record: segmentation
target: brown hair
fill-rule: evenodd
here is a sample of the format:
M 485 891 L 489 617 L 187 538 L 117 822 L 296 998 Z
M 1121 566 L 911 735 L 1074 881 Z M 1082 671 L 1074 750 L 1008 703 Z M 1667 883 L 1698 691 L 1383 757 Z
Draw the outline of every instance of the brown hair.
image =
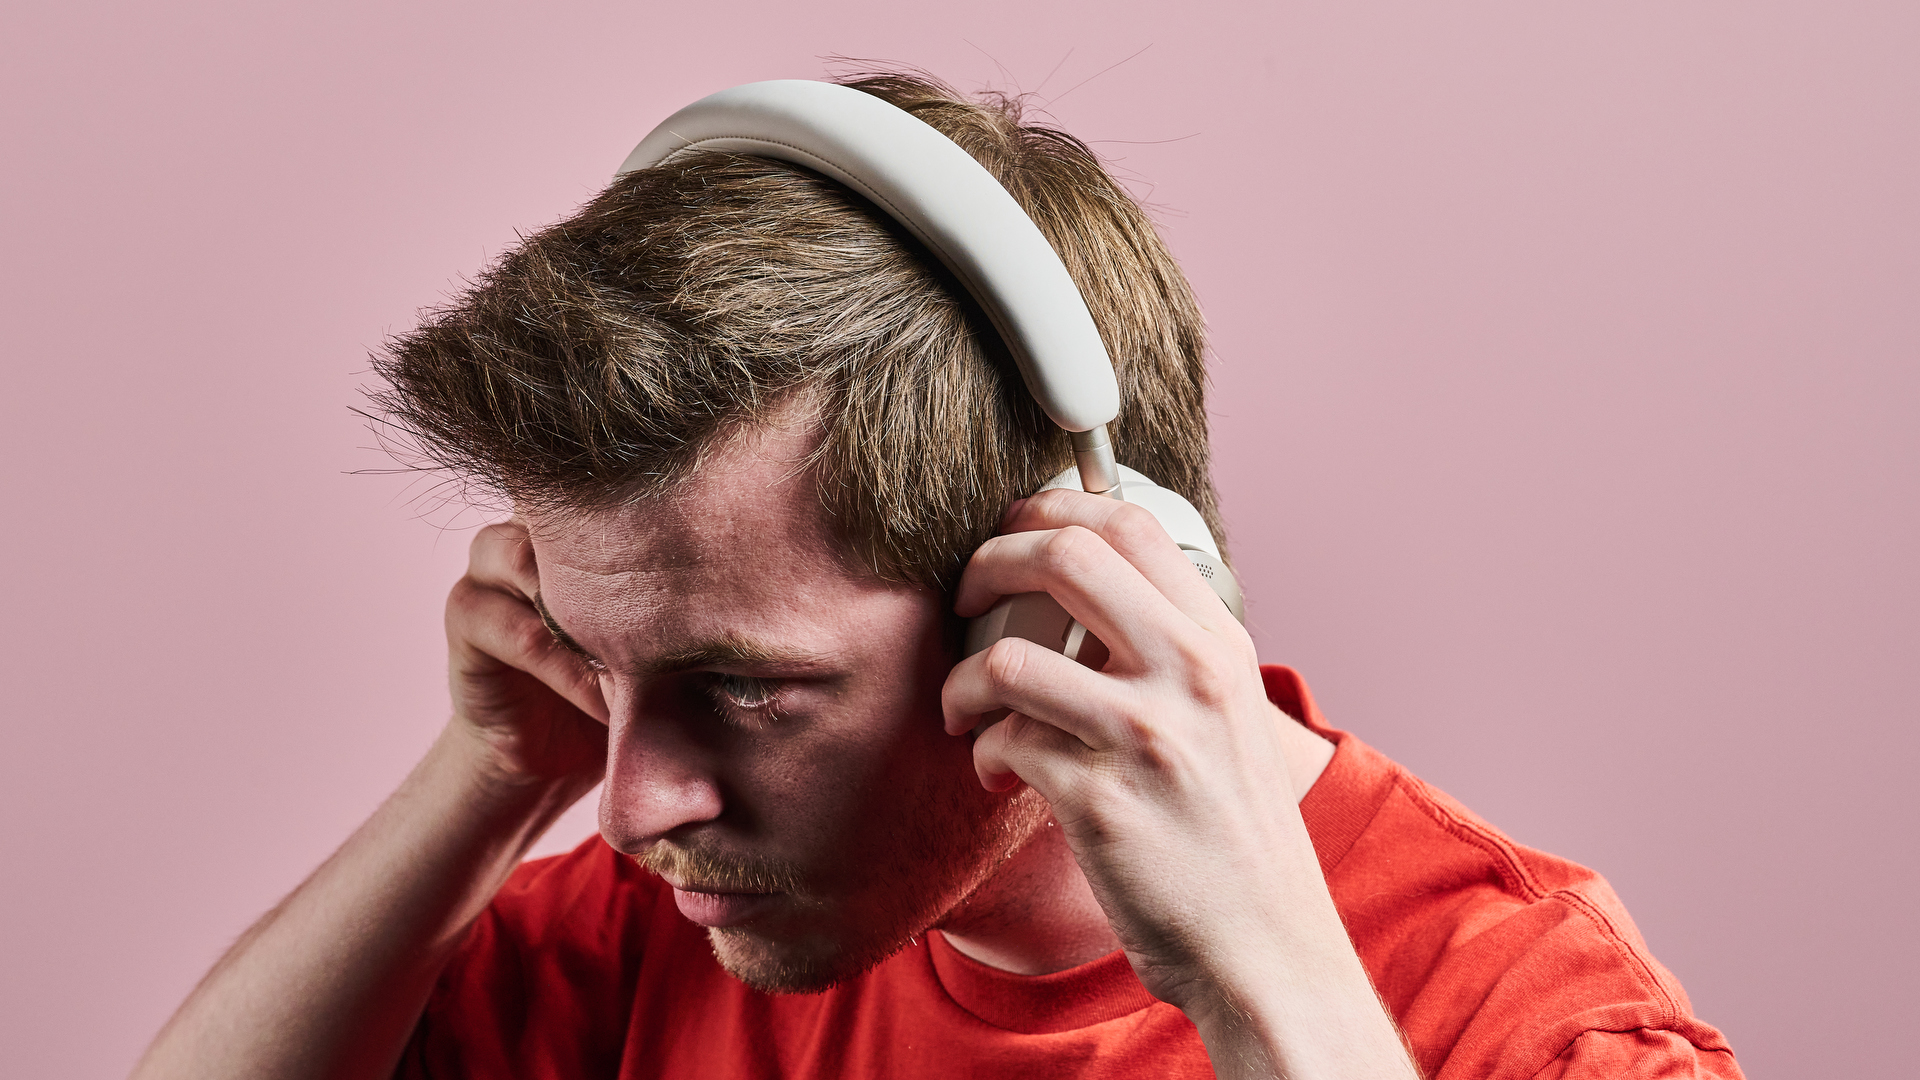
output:
M 373 400 L 432 462 L 492 485 L 522 507 L 593 509 L 659 494 L 689 476 L 721 431 L 761 419 L 802 393 L 816 407 L 822 436 L 814 461 L 825 511 L 857 562 L 883 579 L 946 589 L 1008 505 L 1072 463 L 1067 439 L 1032 402 L 990 324 L 946 271 L 889 219 L 837 184 L 793 165 L 705 152 L 621 177 L 574 215 L 527 238 L 465 291 L 387 344 L 373 366 L 392 386 Z M 1119 373 L 1123 407 L 1111 430 L 1119 459 L 1190 499 L 1221 536 L 1208 462 L 1202 320 L 1188 285 L 1147 216 L 1075 137 L 1022 119 L 1022 99 L 991 93 L 970 101 L 923 75 L 885 74 L 848 79 L 847 84 L 906 110 L 955 140 L 1006 186 L 1055 247 L 1086 299 Z

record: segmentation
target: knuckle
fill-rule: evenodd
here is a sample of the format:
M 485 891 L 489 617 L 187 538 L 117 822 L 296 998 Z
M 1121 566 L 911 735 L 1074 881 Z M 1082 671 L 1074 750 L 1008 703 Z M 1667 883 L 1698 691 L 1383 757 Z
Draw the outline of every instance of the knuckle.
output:
M 1131 773 L 1135 780 L 1158 785 L 1182 774 L 1194 772 L 1199 756 L 1189 737 L 1173 727 L 1143 714 L 1126 717 L 1122 725 Z
M 1016 687 L 1027 664 L 1026 649 L 1015 638 L 1003 638 L 995 643 L 987 650 L 984 668 L 989 685 L 996 692 L 1004 693 Z
M 1074 576 L 1086 570 L 1090 562 L 1089 540 L 1098 541 L 1098 536 L 1082 526 L 1070 525 L 1054 531 L 1042 545 L 1040 553 L 1046 568 L 1061 576 Z
M 1002 722 L 1002 750 L 1011 755 L 1016 755 L 1029 748 L 1032 735 L 1033 721 L 1028 717 L 1017 712 L 1009 715 Z
M 469 568 L 478 569 L 486 565 L 505 566 L 510 573 L 528 572 L 535 564 L 527 530 L 515 521 L 490 523 L 478 530 L 469 546 Z
M 1138 715 L 1131 715 L 1123 718 L 1122 725 L 1128 746 L 1144 760 L 1151 764 L 1159 761 L 1164 757 L 1165 743 L 1165 732 L 1150 718 Z
M 1001 755 L 1012 764 L 1029 766 L 1037 761 L 1045 752 L 1045 732 L 1043 723 L 1023 714 L 1013 713 L 1002 722 L 1005 732 Z
M 447 616 L 450 621 L 469 617 L 479 604 L 485 589 L 470 576 L 463 576 L 455 582 L 449 592 L 447 603 Z
M 1147 508 L 1131 503 L 1117 503 L 1111 513 L 1108 526 L 1114 537 L 1122 542 L 1133 545 L 1140 545 L 1158 541 L 1164 532 L 1157 518 Z
M 517 661 L 533 661 L 553 651 L 555 644 L 550 633 L 542 623 L 533 618 L 516 618 L 507 632 L 507 639 Z
M 519 530 L 506 522 L 496 522 L 481 527 L 476 533 L 469 547 L 470 554 L 476 558 L 511 543 L 519 537 Z
M 1189 651 L 1185 680 L 1188 694 L 1203 707 L 1216 708 L 1231 700 L 1238 680 L 1235 676 L 1238 667 L 1212 649 L 1203 648 Z

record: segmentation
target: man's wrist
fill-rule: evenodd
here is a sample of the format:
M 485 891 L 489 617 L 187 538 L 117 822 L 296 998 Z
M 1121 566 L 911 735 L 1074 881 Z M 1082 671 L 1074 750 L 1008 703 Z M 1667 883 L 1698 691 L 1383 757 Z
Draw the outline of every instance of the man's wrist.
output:
M 1392 1018 L 1375 992 L 1356 956 L 1347 964 L 1336 958 L 1286 964 L 1257 982 L 1210 981 L 1184 1010 L 1202 1037 L 1218 1076 L 1411 1080 L 1418 1076 Z
M 457 806 L 497 827 L 517 832 L 532 824 L 536 833 L 594 786 L 592 779 L 572 776 L 540 776 L 515 767 L 507 754 L 482 731 L 456 716 L 446 726 L 423 762 L 420 779 L 433 790 L 445 789 Z

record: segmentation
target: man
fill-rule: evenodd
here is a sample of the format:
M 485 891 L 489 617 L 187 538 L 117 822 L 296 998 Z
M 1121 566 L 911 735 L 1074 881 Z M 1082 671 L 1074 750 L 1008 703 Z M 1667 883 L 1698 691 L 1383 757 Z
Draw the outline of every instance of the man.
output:
M 241 940 L 182 1008 L 141 1065 L 141 1076 L 772 1076 L 904 1075 L 1442 1077 L 1738 1076 L 1730 1051 L 1648 953 L 1605 882 L 1580 868 L 1522 848 L 1319 717 L 1297 676 L 1257 664 L 1249 639 L 1149 514 L 1134 506 L 1062 490 L 1023 499 L 1071 461 L 1066 441 L 1028 400 L 991 330 L 943 272 L 876 211 L 825 179 L 765 161 L 707 154 L 625 176 L 575 216 L 536 235 L 384 355 L 388 411 L 439 461 L 510 496 L 516 516 L 482 531 L 448 608 L 454 717 L 425 761 L 340 852 Z M 1020 123 L 1015 101 L 964 102 L 930 81 L 890 75 L 852 83 L 940 128 L 1002 179 L 1063 256 L 1113 353 L 1125 404 L 1112 432 L 1122 460 L 1187 497 L 1220 532 L 1208 470 L 1200 319 L 1183 279 L 1144 215 L 1069 136 Z M 1048 591 L 1110 649 L 1100 671 L 1014 638 L 961 660 L 957 628 L 1001 596 Z M 558 859 L 515 865 L 553 817 L 603 778 L 601 837 Z

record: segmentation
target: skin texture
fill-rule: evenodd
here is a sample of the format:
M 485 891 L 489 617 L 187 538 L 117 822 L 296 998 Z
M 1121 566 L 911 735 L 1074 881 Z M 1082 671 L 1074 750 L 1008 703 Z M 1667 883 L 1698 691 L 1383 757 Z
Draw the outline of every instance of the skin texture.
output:
M 1111 657 L 1097 672 L 1025 640 L 1006 638 L 955 666 L 944 692 L 947 729 L 956 733 L 1007 711 L 977 738 L 973 760 L 983 785 L 994 790 L 1025 782 L 1046 798 L 1089 886 L 1147 990 L 1193 1018 L 1220 1076 L 1413 1076 L 1415 1072 L 1339 922 L 1296 803 L 1327 760 L 1265 697 L 1251 641 L 1148 512 L 1134 506 L 1069 491 L 1048 491 L 1012 506 L 998 535 L 975 553 L 962 580 L 955 611 L 976 616 L 1005 594 L 1045 590 L 1108 646 Z
M 611 845 L 663 872 L 685 912 L 700 910 L 689 888 L 762 896 L 743 925 L 709 930 L 720 959 L 735 975 L 767 990 L 809 990 L 861 973 L 939 921 L 1046 822 L 1046 806 L 1030 791 L 988 792 L 973 778 L 967 742 L 946 736 L 940 725 L 940 691 L 951 664 L 943 642 L 943 598 L 876 582 L 844 569 L 818 516 L 811 475 L 793 470 L 812 444 L 806 429 L 753 429 L 724 446 L 701 476 L 671 499 L 579 518 L 532 520 L 532 544 L 507 553 L 522 589 L 531 569 L 547 616 L 594 675 L 610 728 L 600 828 Z
M 1265 701 L 1250 640 L 1144 510 L 1075 492 L 1050 492 L 1012 507 L 1000 535 L 972 557 L 955 606 L 976 615 L 1004 593 L 1048 590 L 1112 649 L 1099 672 L 1013 639 L 948 669 L 942 597 L 866 579 L 836 555 L 803 462 L 815 435 L 798 420 L 736 432 L 675 495 L 607 513 L 522 518 L 482 530 L 447 607 L 453 719 L 426 759 L 358 833 L 225 956 L 158 1037 L 136 1077 L 338 1077 L 388 1074 L 446 956 L 543 828 L 604 776 L 601 828 L 609 843 L 663 874 L 734 973 L 769 990 L 810 989 L 855 974 L 935 925 L 967 954 L 1017 973 L 1056 971 L 1123 947 L 1149 990 L 1188 1012 L 1221 1076 L 1407 1077 L 1415 1074 L 1338 921 L 1296 806 L 1332 749 Z

